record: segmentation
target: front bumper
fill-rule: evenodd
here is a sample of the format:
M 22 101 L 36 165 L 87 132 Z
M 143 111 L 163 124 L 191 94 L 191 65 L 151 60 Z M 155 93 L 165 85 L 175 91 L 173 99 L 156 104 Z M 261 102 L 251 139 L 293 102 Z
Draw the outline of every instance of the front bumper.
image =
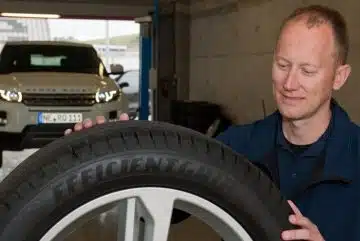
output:
M 47 126 L 53 126 L 53 124 L 45 124 L 39 123 L 39 113 L 43 112 L 58 113 L 58 112 L 65 113 L 82 113 L 84 119 L 90 119 L 95 120 L 96 116 L 103 116 L 108 119 L 117 119 L 120 114 L 128 111 L 128 102 L 124 98 L 120 98 L 117 100 L 112 102 L 97 104 L 90 106 L 81 107 L 83 106 L 57 107 L 48 107 L 50 106 L 43 107 L 39 106 L 33 107 L 27 106 L 21 103 L 0 102 L 0 132 L 19 134 L 23 133 L 30 126 L 40 126 L 46 129 Z M 68 123 L 65 125 L 60 124 L 59 126 L 66 126 L 76 124 L 74 123 Z
M 84 119 L 90 118 L 89 119 L 95 120 L 97 116 L 104 116 L 107 120 L 118 119 L 120 114 L 128 111 L 128 103 L 126 99 L 120 98 L 116 101 L 83 107 L 79 106 L 63 107 L 30 107 L 20 103 L 0 102 L 0 149 L 5 150 L 21 150 L 29 148 L 40 148 L 57 139 L 63 136 L 66 129 L 73 128 L 75 123 L 41 124 L 38 117 L 40 112 L 82 113 Z
M 25 127 L 21 134 L 5 132 L 0 132 L 0 146 L 1 150 L 8 150 L 19 151 L 24 149 L 33 148 L 40 148 L 46 145 L 59 138 L 64 136 L 64 130 L 69 128 L 73 128 L 73 124 L 49 124 L 45 125 L 29 125 Z

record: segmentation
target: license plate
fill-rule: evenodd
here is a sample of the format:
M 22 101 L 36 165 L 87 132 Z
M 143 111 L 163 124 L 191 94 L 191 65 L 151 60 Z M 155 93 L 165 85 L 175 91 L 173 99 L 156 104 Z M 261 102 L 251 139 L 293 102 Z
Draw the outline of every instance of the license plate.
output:
M 41 124 L 47 124 L 70 123 L 75 123 L 83 121 L 83 118 L 82 113 L 46 113 L 40 112 L 38 115 L 38 122 Z

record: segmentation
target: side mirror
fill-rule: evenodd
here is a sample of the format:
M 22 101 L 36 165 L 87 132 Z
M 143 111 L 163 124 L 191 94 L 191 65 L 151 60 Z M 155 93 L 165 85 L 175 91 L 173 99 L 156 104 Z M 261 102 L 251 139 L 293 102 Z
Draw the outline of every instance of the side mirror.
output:
M 123 82 L 119 84 L 119 87 L 122 89 L 126 87 L 129 87 L 129 83 L 127 82 Z
M 111 64 L 110 67 L 110 74 L 119 75 L 123 74 L 124 73 L 124 69 L 122 65 L 120 64 Z

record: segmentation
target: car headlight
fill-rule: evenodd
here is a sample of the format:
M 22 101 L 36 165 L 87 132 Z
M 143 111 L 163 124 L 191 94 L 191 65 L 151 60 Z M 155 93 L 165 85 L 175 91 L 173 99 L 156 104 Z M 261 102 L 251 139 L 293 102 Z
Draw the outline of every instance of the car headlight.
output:
M 115 100 L 119 95 L 119 91 L 115 90 L 111 91 L 98 91 L 95 96 L 95 99 L 97 103 L 101 103 L 108 102 Z
M 22 100 L 22 93 L 15 90 L 1 90 L 0 88 L 0 95 L 1 99 L 2 99 L 6 101 L 13 102 L 21 102 Z

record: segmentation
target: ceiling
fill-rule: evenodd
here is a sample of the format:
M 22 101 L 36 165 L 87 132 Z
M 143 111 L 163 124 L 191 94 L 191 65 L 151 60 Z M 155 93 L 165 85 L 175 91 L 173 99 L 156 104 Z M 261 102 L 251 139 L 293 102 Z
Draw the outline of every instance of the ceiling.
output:
M 31 13 L 59 14 L 65 18 L 84 18 L 117 19 L 129 19 L 146 15 L 153 9 L 153 0 L 45 0 L 0 0 L 0 6 L 1 12 Z
M 46 0 L 48 1 L 42 0 L 0 0 L 0 2 L 34 2 L 53 3 L 62 3 L 66 4 L 77 3 L 82 3 L 99 4 L 103 4 L 122 5 L 152 5 L 154 2 L 154 0 Z

